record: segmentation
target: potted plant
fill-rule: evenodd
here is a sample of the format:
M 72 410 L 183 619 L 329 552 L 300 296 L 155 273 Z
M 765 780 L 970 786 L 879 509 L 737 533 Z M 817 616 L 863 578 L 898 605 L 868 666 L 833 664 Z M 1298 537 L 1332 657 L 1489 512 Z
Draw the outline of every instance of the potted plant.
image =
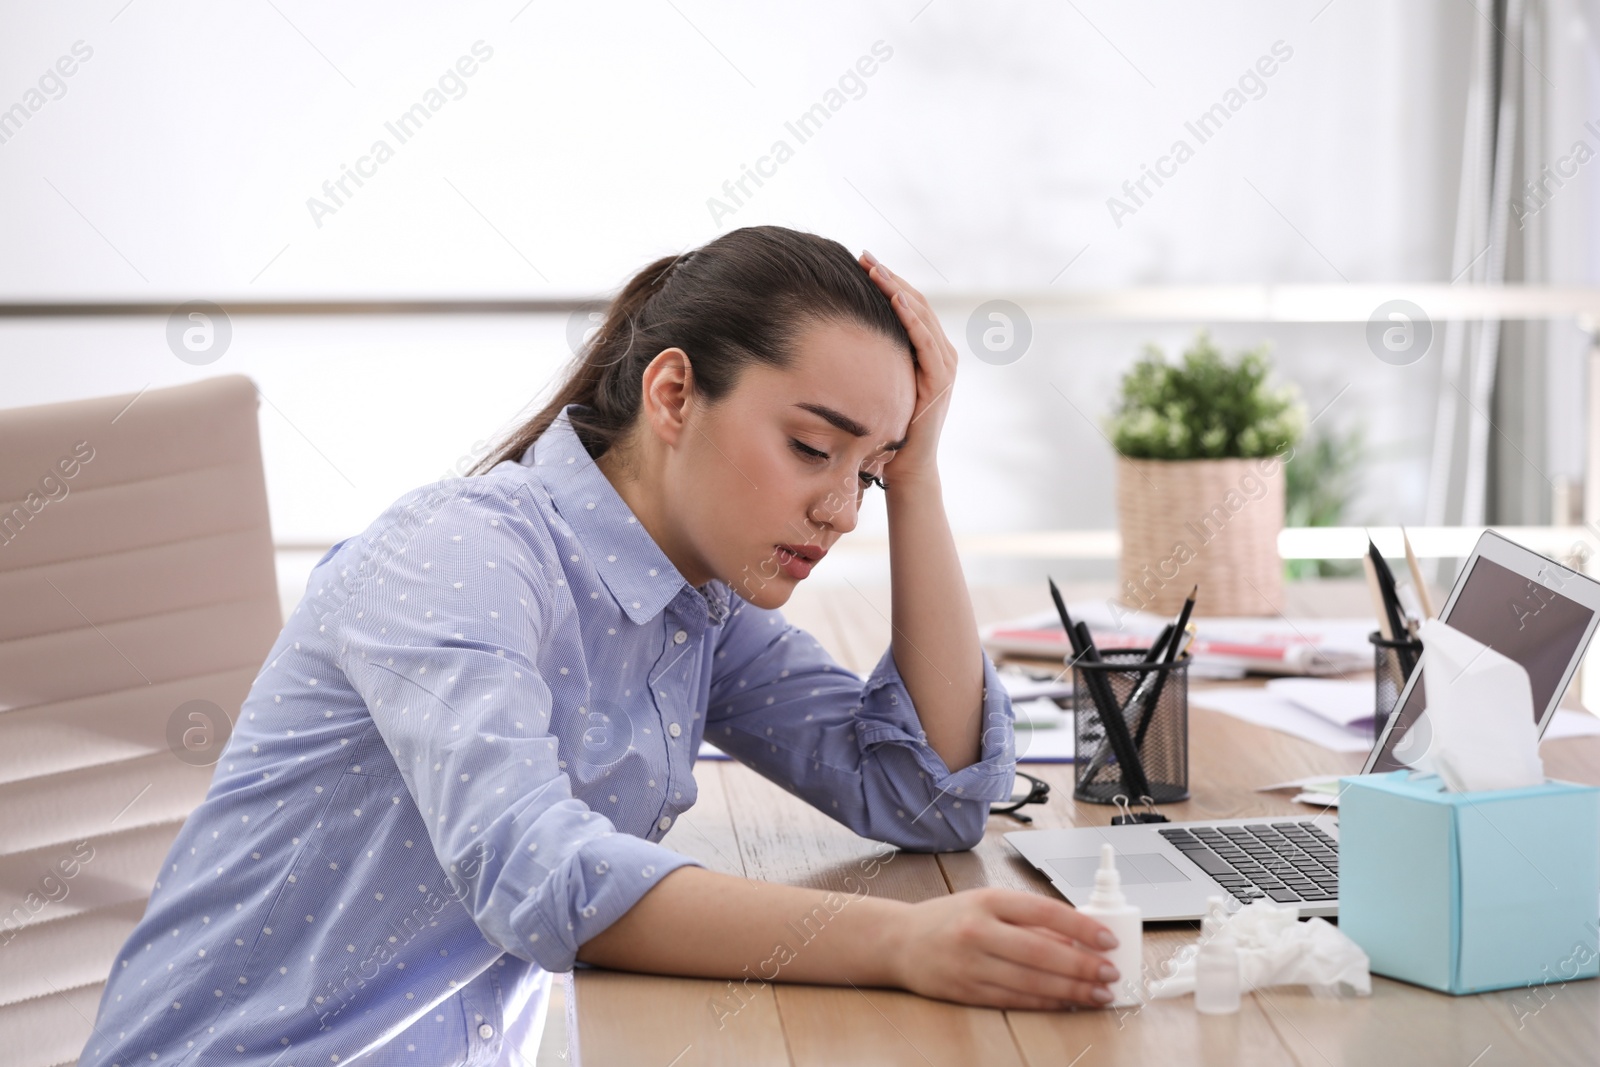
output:
M 1109 436 L 1117 452 L 1117 505 L 1122 544 L 1119 571 L 1120 598 L 1128 607 L 1174 615 L 1194 584 L 1201 586 L 1196 611 L 1211 615 L 1269 615 L 1282 611 L 1282 565 L 1276 546 L 1285 515 L 1285 466 L 1304 427 L 1304 410 L 1293 387 L 1269 386 L 1270 365 L 1265 344 L 1228 361 L 1202 330 L 1177 364 L 1170 364 L 1153 344 L 1122 379 L 1120 402 L 1109 420 Z

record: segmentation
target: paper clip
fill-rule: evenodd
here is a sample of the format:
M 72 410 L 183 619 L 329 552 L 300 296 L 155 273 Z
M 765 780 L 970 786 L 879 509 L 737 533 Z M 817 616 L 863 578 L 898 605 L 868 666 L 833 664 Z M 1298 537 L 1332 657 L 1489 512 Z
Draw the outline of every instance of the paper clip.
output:
M 1143 795 L 1139 798 L 1147 810 L 1136 813 L 1132 810 L 1129 798 L 1124 794 L 1118 794 L 1112 798 L 1119 812 L 1109 823 L 1114 826 L 1169 822 L 1168 818 L 1155 810 L 1153 798 L 1148 795 Z

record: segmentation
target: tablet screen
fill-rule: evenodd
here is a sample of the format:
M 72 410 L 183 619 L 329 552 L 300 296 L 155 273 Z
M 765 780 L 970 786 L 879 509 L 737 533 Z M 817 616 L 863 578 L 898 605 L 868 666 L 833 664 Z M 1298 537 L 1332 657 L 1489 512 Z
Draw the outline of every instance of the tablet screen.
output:
M 1556 692 L 1588 628 L 1593 613 L 1587 607 L 1486 558 L 1479 556 L 1444 622 L 1523 666 L 1529 677 L 1536 722 L 1560 695 Z M 1425 681 L 1419 675 L 1399 712 L 1370 773 L 1396 770 L 1409 765 L 1411 748 L 1426 749 L 1422 730 L 1412 739 L 1409 734 L 1425 707 Z

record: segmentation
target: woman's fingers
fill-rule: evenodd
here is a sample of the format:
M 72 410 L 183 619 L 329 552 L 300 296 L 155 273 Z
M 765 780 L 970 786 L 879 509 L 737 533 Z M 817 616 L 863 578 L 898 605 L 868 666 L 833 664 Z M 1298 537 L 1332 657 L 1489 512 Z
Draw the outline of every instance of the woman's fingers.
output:
M 1095 943 L 1102 928 L 1078 913 L 1045 898 L 1008 891 L 992 892 L 986 901 L 992 920 L 972 930 L 981 949 L 981 958 L 973 970 L 972 977 L 1031 996 L 1066 1000 L 1094 1006 L 1106 1003 L 1113 997 L 1106 986 L 1122 977 L 1107 960 L 1068 941 Z M 1038 908 L 1036 904 L 1055 905 L 1068 914 L 1069 923 L 1048 922 L 1056 908 Z
M 1030 925 L 1020 927 L 1056 940 L 1064 944 L 1073 945 L 1081 944 L 1073 938 L 1044 926 Z
M 1108 962 L 1078 943 L 1097 934 L 1100 925 L 1077 916 L 1064 905 L 1015 890 L 977 889 L 923 902 L 906 911 L 900 949 L 894 961 L 895 984 L 926 996 L 999 1008 L 1054 1010 L 1070 1007 L 1103 1007 L 1114 999 L 1108 984 L 1118 979 Z M 1074 921 L 1064 924 L 1055 909 L 1065 910 Z M 1035 901 L 1052 907 L 1029 907 Z
M 971 1001 L 975 1005 L 1000 1009 L 1047 1011 L 1059 1011 L 1076 1007 L 1075 1003 L 1060 999 L 1026 994 L 991 983 L 976 983 Z
M 920 312 L 902 305 L 898 310 L 909 335 L 918 352 L 927 355 L 943 355 L 943 347 L 940 342 L 942 338 L 942 331 L 934 331 Z
M 1045 971 L 1027 967 L 995 957 L 989 957 L 976 966 L 972 975 L 975 980 L 999 986 L 1021 996 L 1036 997 L 1085 1005 L 1099 1006 L 1109 1002 L 1115 996 L 1105 984 L 1080 980 Z
M 1002 923 L 993 932 L 990 945 L 993 954 L 1015 965 L 1087 983 L 1111 983 L 1119 978 L 1115 967 L 1101 956 L 1068 945 L 1048 934 L 1042 935 L 1023 927 Z
M 920 350 L 942 353 L 947 356 L 954 356 L 954 351 L 938 324 L 937 316 L 923 294 L 875 258 L 869 259 L 870 253 L 864 251 L 860 260 L 897 309 L 907 321 L 908 331 L 912 331 L 912 321 L 920 323 L 924 336 L 920 340 L 914 336 Z
M 1116 947 L 1116 938 L 1100 924 L 1066 904 L 1035 894 L 1012 890 L 993 890 L 993 914 L 1013 924 L 1021 926 L 1034 925 L 1044 927 L 1099 950 L 1106 950 Z
M 932 315 L 932 310 L 925 297 L 914 287 L 901 278 L 880 261 L 867 259 L 868 253 L 863 253 L 862 262 L 869 274 L 891 300 L 896 307 L 907 313 L 912 313 L 921 317 L 925 314 Z
M 895 290 L 904 290 L 912 303 L 927 306 L 926 298 L 917 290 L 879 260 L 864 251 L 862 257 L 870 272 L 880 272 L 885 279 L 892 283 L 891 294 Z

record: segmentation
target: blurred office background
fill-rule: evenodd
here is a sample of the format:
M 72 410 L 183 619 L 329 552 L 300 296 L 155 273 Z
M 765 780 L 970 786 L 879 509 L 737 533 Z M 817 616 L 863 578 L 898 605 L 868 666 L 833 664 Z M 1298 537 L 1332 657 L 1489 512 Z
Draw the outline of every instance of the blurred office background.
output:
M 1122 373 L 1150 342 L 1174 356 L 1203 326 L 1229 353 L 1268 342 L 1281 379 L 1297 385 L 1321 435 L 1352 457 L 1342 525 L 1572 525 L 1584 515 L 1592 296 L 1600 231 L 1600 4 L 1589 0 L 1302 0 L 1290 3 L 963 3 L 941 0 L 765 6 L 706 0 L 642 0 L 599 7 L 524 0 L 452 4 L 107 0 L 79 5 L 6 5 L 0 16 L 0 408 L 143 390 L 231 372 L 256 381 L 279 576 L 292 602 L 324 548 L 364 528 L 395 496 L 476 458 L 490 439 L 538 406 L 570 357 L 574 318 L 656 256 L 689 249 L 737 226 L 776 222 L 870 249 L 934 300 L 964 360 L 941 453 L 951 517 L 959 536 L 1115 528 L 1113 451 L 1100 430 Z M 1426 356 L 1400 366 L 1378 360 L 1368 343 L 1366 312 L 1407 287 L 1485 284 L 1564 288 L 1536 316 L 1509 318 L 1486 344 L 1473 323 L 1452 370 L 1441 320 Z M 1076 558 L 974 553 L 966 565 L 974 582 L 1113 575 L 1114 562 L 1090 551 Z M 1026 354 L 1004 365 L 975 358 L 965 338 L 972 313 L 991 298 L 1015 301 L 1033 332 Z M 220 358 L 195 366 L 168 345 L 169 309 L 192 300 L 221 305 L 231 336 Z M 811 581 L 887 580 L 882 499 L 875 496 L 855 537 L 868 549 L 830 561 Z M 1275 287 L 1309 287 L 1297 311 L 1280 313 Z

